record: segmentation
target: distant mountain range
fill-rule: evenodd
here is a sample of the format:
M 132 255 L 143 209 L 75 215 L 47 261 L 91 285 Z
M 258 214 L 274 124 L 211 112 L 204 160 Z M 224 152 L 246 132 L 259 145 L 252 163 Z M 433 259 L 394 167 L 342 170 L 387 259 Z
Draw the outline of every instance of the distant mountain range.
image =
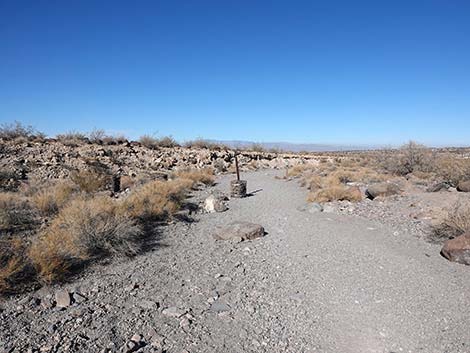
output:
M 258 142 L 234 140 L 228 141 L 211 140 L 211 142 L 224 144 L 233 148 L 240 148 L 249 147 L 255 144 L 261 146 L 265 149 L 279 149 L 284 151 L 301 152 L 299 151 L 316 152 L 322 152 L 345 151 L 370 150 L 383 148 L 390 146 L 368 145 L 355 145 L 325 144 L 301 143 L 275 142 Z

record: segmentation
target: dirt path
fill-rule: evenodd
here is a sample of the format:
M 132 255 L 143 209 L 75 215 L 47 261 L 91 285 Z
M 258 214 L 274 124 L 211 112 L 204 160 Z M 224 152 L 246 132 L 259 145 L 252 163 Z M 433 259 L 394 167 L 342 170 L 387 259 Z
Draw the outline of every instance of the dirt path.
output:
M 0 346 L 9 352 L 24 351 L 29 348 L 56 351 L 101 352 L 119 350 L 135 334 L 141 334 L 146 345 L 139 351 L 154 352 L 164 351 L 178 353 L 191 352 L 470 352 L 470 273 L 468 267 L 448 262 L 439 256 L 439 247 L 405 234 L 398 234 L 382 225 L 356 217 L 322 213 L 311 214 L 297 209 L 305 204 L 305 192 L 294 183 L 274 179 L 275 172 L 259 172 L 246 175 L 250 191 L 260 190 L 252 196 L 241 200 L 230 200 L 228 212 L 197 215 L 195 223 L 177 223 L 164 228 L 158 248 L 132 261 L 122 261 L 98 268 L 65 288 L 83 294 L 88 300 L 62 310 L 55 308 L 43 308 L 35 298 L 42 300 L 58 289 L 51 288 L 4 303 L 0 318 Z M 262 224 L 268 233 L 266 237 L 250 242 L 215 242 L 211 237 L 214 227 L 236 220 L 250 221 Z M 223 177 L 215 188 L 227 191 L 229 177 Z

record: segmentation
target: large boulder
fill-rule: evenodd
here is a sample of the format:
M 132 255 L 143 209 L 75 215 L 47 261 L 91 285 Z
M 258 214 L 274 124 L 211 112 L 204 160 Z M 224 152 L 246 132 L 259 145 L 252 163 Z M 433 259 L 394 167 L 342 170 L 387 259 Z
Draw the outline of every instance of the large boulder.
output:
M 470 265 L 470 233 L 465 233 L 465 234 L 445 242 L 443 247 L 441 253 L 444 257 L 451 261 L 463 264 Z
M 458 183 L 457 190 L 461 192 L 470 192 L 470 180 L 465 180 L 467 181 L 461 181 Z
M 212 236 L 217 240 L 250 240 L 264 236 L 265 232 L 264 228 L 261 225 L 247 222 L 235 222 L 218 229 Z
M 399 194 L 401 191 L 400 187 L 396 184 L 392 183 L 388 183 L 384 182 L 385 183 L 380 183 L 374 184 L 370 186 L 366 189 L 366 196 L 370 199 L 374 200 L 373 199 L 380 196 L 382 197 L 394 195 Z

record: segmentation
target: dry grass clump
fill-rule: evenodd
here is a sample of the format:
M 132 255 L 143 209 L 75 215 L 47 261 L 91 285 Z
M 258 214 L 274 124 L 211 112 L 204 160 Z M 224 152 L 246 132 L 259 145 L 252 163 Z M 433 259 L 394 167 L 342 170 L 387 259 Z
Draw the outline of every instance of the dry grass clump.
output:
M 16 193 L 0 193 L 0 234 L 20 231 L 32 228 L 36 222 L 36 217 L 28 199 Z
M 180 146 L 176 140 L 171 136 L 166 136 L 158 138 L 155 137 L 150 135 L 144 135 L 139 138 L 139 142 L 144 146 L 150 149 L 156 149 L 162 147 L 168 148 Z
M 287 176 L 290 177 L 296 177 L 301 175 L 309 171 L 313 168 L 311 165 L 301 164 L 288 169 Z
M 433 231 L 431 237 L 434 240 L 452 239 L 465 233 L 470 231 L 470 202 L 468 201 L 466 202 L 459 202 L 454 205 L 451 209 L 447 210 L 447 213 L 441 223 L 433 228 Z
M 106 188 L 110 181 L 110 177 L 103 173 L 93 170 L 83 170 L 81 171 L 75 171 L 71 173 L 70 178 L 72 182 L 76 184 L 81 191 L 88 193 L 93 193 L 102 190 Z
M 174 173 L 174 177 L 182 179 L 188 179 L 192 181 L 194 187 L 197 183 L 202 183 L 209 186 L 214 184 L 215 180 L 214 173 L 213 169 L 209 168 L 204 168 L 202 169 L 196 169 L 184 170 L 178 171 Z
M 129 256 L 135 255 L 139 250 L 143 232 L 140 226 L 131 218 L 120 210 L 120 205 L 115 201 L 104 196 L 91 199 L 80 198 L 73 200 L 69 205 L 63 208 L 51 224 L 39 237 L 33 244 L 29 252 L 30 257 L 41 279 L 47 282 L 63 279 L 77 265 L 90 260 L 107 256 L 122 254 Z
M 73 194 L 77 191 L 77 188 L 71 183 L 67 181 L 59 181 L 53 185 L 46 188 L 40 190 L 32 195 L 31 199 L 33 203 L 39 211 L 41 215 L 47 217 L 55 215 L 59 210 L 61 208 L 71 199 Z
M 145 184 L 139 189 L 134 191 L 129 197 L 125 199 L 122 205 L 122 209 L 124 213 L 134 218 L 146 221 L 153 220 L 164 220 L 179 210 L 183 201 L 186 197 L 188 192 L 193 185 L 193 181 L 189 179 L 177 179 L 168 181 L 155 181 Z
M 27 248 L 25 243 L 22 239 L 13 237 L 14 238 L 1 238 L 0 239 L 0 294 L 11 294 L 19 290 L 19 286 L 32 277 L 32 269 L 29 260 L 26 255 L 26 250 Z
M 363 197 L 361 192 L 359 188 L 355 187 L 348 186 L 342 185 L 332 185 L 313 192 L 310 192 L 307 199 L 310 202 L 317 202 L 321 203 L 335 201 L 347 201 L 356 202 L 361 201 Z

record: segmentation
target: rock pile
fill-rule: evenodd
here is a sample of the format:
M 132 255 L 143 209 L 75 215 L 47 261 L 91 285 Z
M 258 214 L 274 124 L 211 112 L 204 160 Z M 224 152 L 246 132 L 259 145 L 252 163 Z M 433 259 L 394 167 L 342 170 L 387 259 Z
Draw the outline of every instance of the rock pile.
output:
M 158 172 L 179 170 L 187 168 L 196 169 L 211 167 L 218 173 L 234 170 L 234 150 L 223 150 L 196 149 L 179 147 L 150 149 L 136 142 L 125 142 L 121 144 L 104 146 L 95 144 L 65 145 L 59 141 L 49 140 L 42 142 L 31 142 L 17 143 L 0 140 L 0 171 L 14 175 L 19 179 L 24 179 L 32 177 L 43 179 L 68 177 L 73 170 L 82 170 L 92 167 L 98 167 L 107 171 L 111 174 L 117 173 L 128 176 L 145 175 Z M 246 151 L 237 154 L 241 170 L 252 170 L 264 168 L 272 168 L 277 169 L 304 163 L 314 160 L 314 155 L 282 154 L 263 152 L 252 152 Z

